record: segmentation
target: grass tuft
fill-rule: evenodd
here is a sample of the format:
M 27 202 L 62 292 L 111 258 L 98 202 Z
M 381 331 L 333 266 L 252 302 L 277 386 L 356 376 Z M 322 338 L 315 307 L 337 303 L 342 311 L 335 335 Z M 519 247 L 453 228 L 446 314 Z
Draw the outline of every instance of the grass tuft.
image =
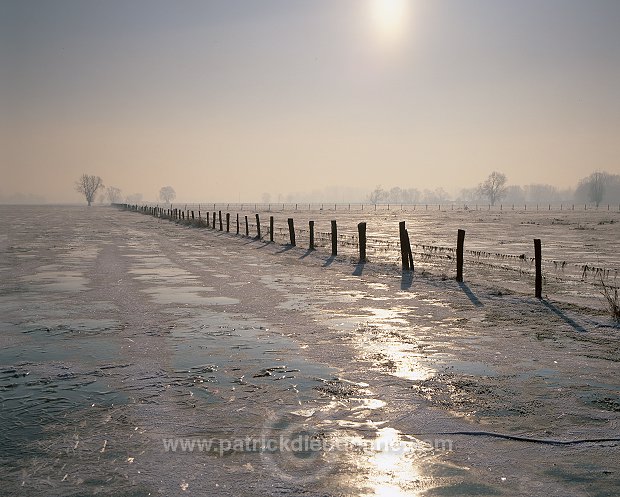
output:
M 191 221 L 191 226 L 198 228 L 204 228 L 208 227 L 208 226 L 205 219 L 201 218 L 198 218 Z
M 601 293 L 605 299 L 607 306 L 612 318 L 615 322 L 620 323 L 620 302 L 618 292 L 618 287 L 607 284 L 601 275 Z

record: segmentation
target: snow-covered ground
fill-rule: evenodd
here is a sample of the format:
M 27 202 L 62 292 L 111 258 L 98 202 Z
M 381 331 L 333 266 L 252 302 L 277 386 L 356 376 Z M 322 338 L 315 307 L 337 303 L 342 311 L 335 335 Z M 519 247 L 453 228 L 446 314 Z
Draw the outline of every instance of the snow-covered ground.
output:
M 326 248 L 308 252 L 302 231 L 296 249 L 207 229 L 190 228 L 141 214 L 100 207 L 0 207 L 0 364 L 2 489 L 5 495 L 438 495 L 617 495 L 620 433 L 619 330 L 605 312 L 597 289 L 579 267 L 586 265 L 618 270 L 619 214 L 612 212 L 420 212 L 330 213 L 273 212 L 279 230 L 291 216 L 300 228 L 313 216 L 317 232 L 329 232 L 329 221 L 335 217 L 343 234 L 353 234 L 358 221 L 368 221 L 369 247 L 398 237 L 398 220 L 406 220 L 413 243 L 419 244 L 415 273 L 400 272 L 395 244 L 369 253 L 369 264 L 356 264 L 354 242 L 333 259 Z M 467 230 L 466 248 L 474 252 L 467 255 L 464 285 L 453 281 L 453 260 L 428 247 L 453 247 L 458 227 Z M 543 239 L 546 276 L 544 301 L 534 299 L 529 259 L 534 237 Z M 520 270 L 501 268 L 505 262 L 528 265 Z M 277 450 L 259 449 L 263 442 L 278 442 Z M 187 445 L 197 441 L 206 444 L 190 452 Z M 311 447 L 294 447 L 293 441 L 309 442 Z M 264 227 L 270 213 L 260 213 Z

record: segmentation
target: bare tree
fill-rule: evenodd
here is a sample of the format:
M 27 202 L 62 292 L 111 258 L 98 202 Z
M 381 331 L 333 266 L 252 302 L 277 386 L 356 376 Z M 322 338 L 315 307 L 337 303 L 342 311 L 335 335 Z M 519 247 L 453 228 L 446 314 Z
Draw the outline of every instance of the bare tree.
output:
M 504 197 L 506 193 L 506 185 L 507 178 L 505 174 L 499 172 L 493 171 L 484 182 L 480 184 L 478 188 L 481 196 L 488 198 L 491 205 L 495 205 L 496 202 Z
M 598 171 L 591 174 L 587 177 L 580 180 L 574 194 L 575 198 L 582 201 L 588 201 L 592 202 L 598 207 L 604 198 L 616 200 L 620 200 L 620 175 L 615 175 L 605 172 Z
M 76 182 L 75 187 L 76 191 L 83 194 L 89 206 L 90 206 L 95 198 L 96 193 L 99 189 L 104 187 L 103 183 L 100 177 L 92 175 L 83 174 Z
M 450 196 L 446 190 L 443 187 L 439 187 L 435 189 L 433 193 L 435 200 L 437 203 L 446 202 L 450 200 Z
M 159 197 L 163 202 L 168 203 L 172 202 L 176 197 L 176 193 L 174 189 L 170 186 L 165 186 L 160 189 L 159 193 Z
M 403 201 L 403 192 L 401 188 L 397 186 L 392 188 L 391 188 L 388 194 L 388 201 L 392 203 L 402 203 Z
M 589 185 L 588 196 L 591 202 L 595 203 L 596 207 L 599 207 L 604 195 L 605 189 L 605 183 L 607 178 L 607 174 L 597 171 L 592 174 L 589 179 Z
M 116 187 L 110 186 L 106 188 L 106 194 L 108 199 L 111 204 L 118 203 L 122 197 L 120 189 Z
M 420 192 L 415 188 L 410 188 L 402 191 L 403 198 L 403 202 L 405 203 L 414 204 L 418 202 L 420 198 Z
M 382 189 L 382 188 L 379 184 L 375 189 L 369 196 L 369 202 L 372 204 L 376 204 L 381 202 L 387 200 L 388 196 L 388 193 Z

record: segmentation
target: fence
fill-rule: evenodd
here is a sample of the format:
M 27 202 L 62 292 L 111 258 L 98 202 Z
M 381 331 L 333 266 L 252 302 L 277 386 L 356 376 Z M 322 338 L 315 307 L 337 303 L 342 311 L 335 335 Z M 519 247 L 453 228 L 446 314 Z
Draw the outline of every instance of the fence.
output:
M 620 204 L 607 203 L 598 205 L 585 203 L 567 202 L 537 203 L 533 202 L 521 203 L 500 203 L 493 205 L 487 203 L 465 202 L 421 203 L 380 203 L 376 204 L 364 203 L 302 203 L 281 202 L 277 203 L 188 203 L 182 204 L 185 211 L 190 210 L 205 212 L 209 210 L 219 211 L 260 212 L 304 211 L 331 212 L 356 211 L 362 212 L 393 211 L 418 212 L 423 211 L 491 211 L 495 212 L 512 211 L 537 212 L 545 211 L 549 212 L 580 211 L 610 211 L 620 212 Z M 147 204 L 155 207 L 158 204 Z
M 187 224 L 231 233 L 234 228 L 236 236 L 243 232 L 247 237 L 305 247 L 310 251 L 329 247 L 332 255 L 347 255 L 364 264 L 370 257 L 376 262 L 399 263 L 403 270 L 414 270 L 414 265 L 421 265 L 423 269 L 445 275 L 455 271 L 456 281 L 463 282 L 465 274 L 474 267 L 477 275 L 501 274 L 496 281 L 505 281 L 508 274 L 517 278 L 534 277 L 534 295 L 542 298 L 542 284 L 550 281 L 567 285 L 584 285 L 596 286 L 604 283 L 615 288 L 618 270 L 592 264 L 579 264 L 561 260 L 542 258 L 542 243 L 540 237 L 533 238 L 534 255 L 503 253 L 465 248 L 465 229 L 457 229 L 454 234 L 455 246 L 415 243 L 403 221 L 399 223 L 398 230 L 386 231 L 369 236 L 366 222 L 357 223 L 356 230 L 350 224 L 342 229 L 334 219 L 330 220 L 330 231 L 316 230 L 315 221 L 301 214 L 298 203 L 296 212 L 306 221 L 302 225 L 292 217 L 276 220 L 277 211 L 263 211 L 263 220 L 260 213 L 253 211 L 254 215 L 236 214 L 236 226 L 231 228 L 230 213 L 226 211 L 224 224 L 222 209 L 231 206 L 244 207 L 248 213 L 248 204 L 208 204 L 209 210 L 205 210 L 205 204 L 197 205 L 203 209 L 179 208 L 163 208 L 156 205 L 134 205 L 120 204 L 116 206 Z

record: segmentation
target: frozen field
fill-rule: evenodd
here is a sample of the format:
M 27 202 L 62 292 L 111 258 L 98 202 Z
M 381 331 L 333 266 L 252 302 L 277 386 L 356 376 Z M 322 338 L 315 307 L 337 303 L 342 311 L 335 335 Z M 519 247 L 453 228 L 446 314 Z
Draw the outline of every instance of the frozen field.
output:
M 477 495 L 613 496 L 620 494 L 619 330 L 604 310 L 594 276 L 582 266 L 601 268 L 610 283 L 620 266 L 620 213 L 611 211 L 516 212 L 510 211 L 375 212 L 283 211 L 260 212 L 264 235 L 270 214 L 276 218 L 276 242 L 272 244 L 207 229 L 190 228 L 136 213 L 101 207 L 0 207 L 0 461 L 0 485 L 3 495 L 53 496 L 90 495 L 456 496 Z M 303 230 L 315 219 L 317 233 L 328 233 L 331 218 L 350 241 L 334 259 L 326 247 L 309 253 Z M 532 238 L 542 238 L 546 278 L 543 301 L 532 298 Z M 415 273 L 398 270 L 398 224 L 405 219 L 414 246 Z M 456 284 L 449 248 L 454 248 L 457 228 L 466 229 L 465 285 Z M 355 231 L 358 221 L 368 222 L 369 264 L 357 265 Z M 291 216 L 300 230 L 296 249 L 284 246 L 286 218 Z M 286 442 L 301 438 L 318 443 L 318 449 L 285 450 Z M 279 450 L 258 450 L 240 441 L 279 440 Z M 180 448 L 195 440 L 205 441 L 204 450 Z
M 197 217 L 199 207 L 203 218 L 221 210 L 223 216 L 230 211 L 232 233 L 236 231 L 236 213 L 240 214 L 240 233 L 245 234 L 244 216 L 248 216 L 250 236 L 256 235 L 255 213 L 260 215 L 263 238 L 268 238 L 269 217 L 274 216 L 274 240 L 286 244 L 289 238 L 287 218 L 294 218 L 298 246 L 307 248 L 309 241 L 308 220 L 314 220 L 316 245 L 329 253 L 331 220 L 337 220 L 339 239 L 339 253 L 356 260 L 358 252 L 357 223 L 367 222 L 367 252 L 370 262 L 400 266 L 398 223 L 405 220 L 409 232 L 416 267 L 439 276 L 454 277 L 457 229 L 466 230 L 465 251 L 465 278 L 470 281 L 484 282 L 508 290 L 533 294 L 534 238 L 541 238 L 543 250 L 543 272 L 546 294 L 555 298 L 596 307 L 600 305 L 601 296 L 600 289 L 601 278 L 609 285 L 618 286 L 620 265 L 620 213 L 617 206 L 602 206 L 596 210 L 591 207 L 585 211 L 583 204 L 573 211 L 570 206 L 543 206 L 529 205 L 526 210 L 512 210 L 512 206 L 495 207 L 431 206 L 373 206 L 321 204 L 299 204 L 297 209 L 288 204 L 277 206 L 214 204 L 207 206 L 179 204 L 177 208 L 192 210 Z

